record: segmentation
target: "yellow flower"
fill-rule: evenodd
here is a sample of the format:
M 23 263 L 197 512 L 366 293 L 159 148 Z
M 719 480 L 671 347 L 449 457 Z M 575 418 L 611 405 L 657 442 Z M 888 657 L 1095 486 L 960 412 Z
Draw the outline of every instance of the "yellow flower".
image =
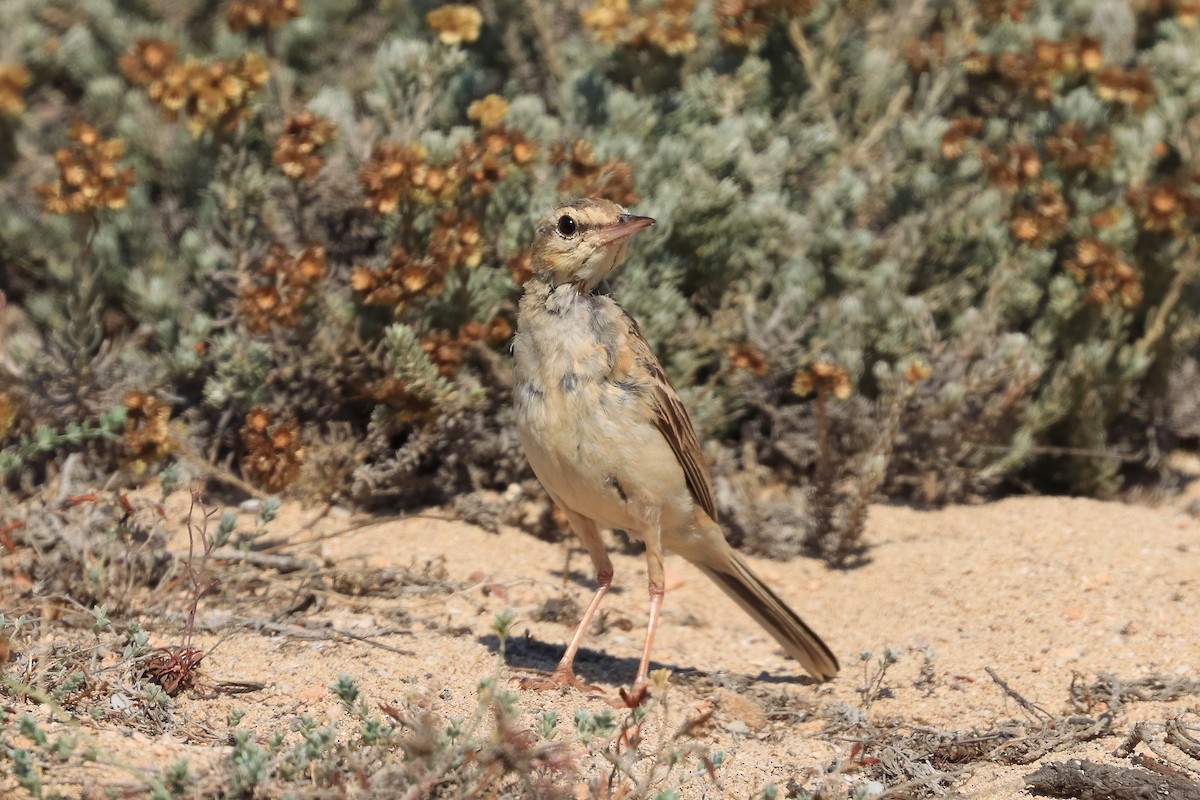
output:
M 23 90 L 30 83 L 30 72 L 26 67 L 20 64 L 0 64 L 0 115 L 7 115 L 14 116 L 22 112 L 25 107 L 22 95 Z
M 426 19 L 427 24 L 437 32 L 442 43 L 451 46 L 478 40 L 482 24 L 482 16 L 476 7 L 460 4 L 448 4 L 428 12 Z
M 490 94 L 484 98 L 471 103 L 467 111 L 468 118 L 479 123 L 483 128 L 494 128 L 500 124 L 509 111 L 509 105 L 504 98 L 496 94 Z

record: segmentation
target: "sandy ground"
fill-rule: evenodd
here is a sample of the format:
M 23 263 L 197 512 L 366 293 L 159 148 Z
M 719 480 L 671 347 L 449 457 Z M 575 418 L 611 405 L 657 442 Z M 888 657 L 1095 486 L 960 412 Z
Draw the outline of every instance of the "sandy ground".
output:
M 702 744 L 727 754 L 718 772 L 719 788 L 735 797 L 756 797 L 766 783 L 832 790 L 863 784 L 861 773 L 828 774 L 830 766 L 851 757 L 855 736 L 829 733 L 831 718 L 857 714 L 887 730 L 986 730 L 1026 714 L 984 671 L 990 666 L 1016 691 L 1052 714 L 1072 714 L 1068 690 L 1074 676 L 1088 683 L 1104 672 L 1129 680 L 1151 675 L 1200 678 L 1200 521 L 1185 510 L 1200 494 L 1196 481 L 1185 494 L 1158 508 L 1064 498 L 1023 498 L 930 512 L 885 505 L 872 507 L 868 523 L 869 564 L 841 572 L 805 558 L 786 563 L 750 558 L 752 565 L 826 639 L 843 663 L 841 676 L 820 686 L 804 676 L 757 626 L 687 562 L 671 557 L 663 621 L 654 652 L 656 666 L 671 669 L 670 726 L 708 700 L 717 712 L 699 735 Z M 493 534 L 435 512 L 341 533 L 358 519 L 331 513 L 303 531 L 314 512 L 286 506 L 268 536 L 295 541 L 339 534 L 287 549 L 368 584 L 375 570 L 393 568 L 440 574 L 459 589 L 451 593 L 348 596 L 313 582 L 246 582 L 236 609 L 211 604 L 200 608 L 200 646 L 214 648 L 203 664 L 206 681 L 260 681 L 266 688 L 240 696 L 195 692 L 180 696 L 172 713 L 189 724 L 157 738 L 102 722 L 89 732 L 127 766 L 156 770 L 184 754 L 198 768 L 228 754 L 226 716 L 233 706 L 247 710 L 240 727 L 264 738 L 299 713 L 336 720 L 343 712 L 327 687 L 343 673 L 353 675 L 371 702 L 395 704 L 417 696 L 446 718 L 471 715 L 480 679 L 495 675 L 503 681 L 555 665 L 574 620 L 542 621 L 545 603 L 564 597 L 585 605 L 593 588 L 587 556 L 567 548 L 509 529 Z M 646 613 L 646 567 L 638 555 L 615 554 L 616 587 L 605 603 L 605 629 L 589 636 L 577 665 L 581 677 L 600 686 L 609 700 L 634 676 Z M 1158 721 L 1200 708 L 1200 696 L 1168 702 L 1131 703 L 1117 711 L 1113 735 L 1049 755 L 1045 761 L 1080 756 L 1120 765 L 1112 751 L 1138 720 Z M 970 798 L 1018 797 L 1032 767 L 983 763 L 962 776 L 952 789 Z M 549 708 L 568 724 L 577 709 L 603 710 L 607 700 L 574 692 L 519 691 L 518 707 L 528 724 Z M 883 694 L 867 704 L 862 696 L 869 669 L 859 655 L 870 651 L 873 666 L 886 646 L 900 657 L 882 681 Z M 99 768 L 64 775 L 62 788 L 71 791 L 117 779 Z M 297 620 L 359 636 L 392 648 L 333 634 L 305 638 L 289 635 Z M 514 614 L 513 634 L 502 662 L 492 624 L 501 611 Z M 274 630 L 257 631 L 231 624 L 246 617 L 286 622 Z M 721 796 L 711 782 L 698 780 L 683 788 L 682 796 Z M 166 508 L 174 525 L 184 516 L 186 498 L 177 492 Z M 173 623 L 147 624 L 164 643 Z M 287 618 L 281 611 L 307 598 L 309 608 Z

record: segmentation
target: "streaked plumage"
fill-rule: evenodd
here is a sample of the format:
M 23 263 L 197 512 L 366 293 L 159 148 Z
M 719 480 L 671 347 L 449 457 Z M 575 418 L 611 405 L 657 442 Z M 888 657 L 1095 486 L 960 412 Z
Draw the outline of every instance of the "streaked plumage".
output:
M 538 223 L 532 253 L 533 277 L 527 282 L 520 306 L 514 349 L 516 410 L 522 444 L 535 474 L 568 519 L 596 566 L 599 588 L 550 683 L 579 685 L 570 667 L 583 635 L 613 576 L 599 527 L 621 528 L 646 543 L 651 600 L 647 638 L 632 697 L 638 702 L 644 693 L 651 648 L 662 597 L 664 548 L 692 561 L 767 630 L 814 676 L 827 680 L 839 671 L 836 657 L 793 611 L 756 577 L 729 546 L 718 523 L 711 483 L 690 418 L 635 321 L 602 287 L 604 278 L 623 262 L 629 236 L 653 223 L 649 218 L 632 216 L 614 202 L 582 200 L 560 206 Z

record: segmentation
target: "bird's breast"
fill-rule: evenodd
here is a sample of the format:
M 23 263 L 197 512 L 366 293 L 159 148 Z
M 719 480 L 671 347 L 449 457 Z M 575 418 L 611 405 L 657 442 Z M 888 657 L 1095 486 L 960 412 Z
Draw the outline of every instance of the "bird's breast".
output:
M 649 517 L 657 516 L 664 497 L 687 496 L 682 470 L 662 436 L 643 409 L 636 384 L 618 378 L 623 352 L 619 338 L 603 321 L 583 314 L 573 317 L 568 313 L 521 318 L 514 346 L 515 371 L 514 400 L 521 442 L 536 476 L 560 503 L 605 525 L 637 532 Z

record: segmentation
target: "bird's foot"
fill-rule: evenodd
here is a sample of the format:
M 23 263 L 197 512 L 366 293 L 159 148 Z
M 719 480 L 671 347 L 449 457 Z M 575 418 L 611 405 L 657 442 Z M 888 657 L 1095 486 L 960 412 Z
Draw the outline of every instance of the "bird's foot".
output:
M 628 692 L 625 688 L 621 688 L 619 693 L 625 707 L 632 709 L 638 707 L 650 696 L 649 691 L 648 682 L 644 679 L 636 680 Z
M 545 691 L 555 689 L 573 688 L 586 694 L 597 694 L 603 691 L 600 687 L 583 682 L 575 675 L 570 667 L 559 667 L 549 674 L 542 673 L 536 676 L 512 678 L 518 683 L 520 689 L 526 690 Z

